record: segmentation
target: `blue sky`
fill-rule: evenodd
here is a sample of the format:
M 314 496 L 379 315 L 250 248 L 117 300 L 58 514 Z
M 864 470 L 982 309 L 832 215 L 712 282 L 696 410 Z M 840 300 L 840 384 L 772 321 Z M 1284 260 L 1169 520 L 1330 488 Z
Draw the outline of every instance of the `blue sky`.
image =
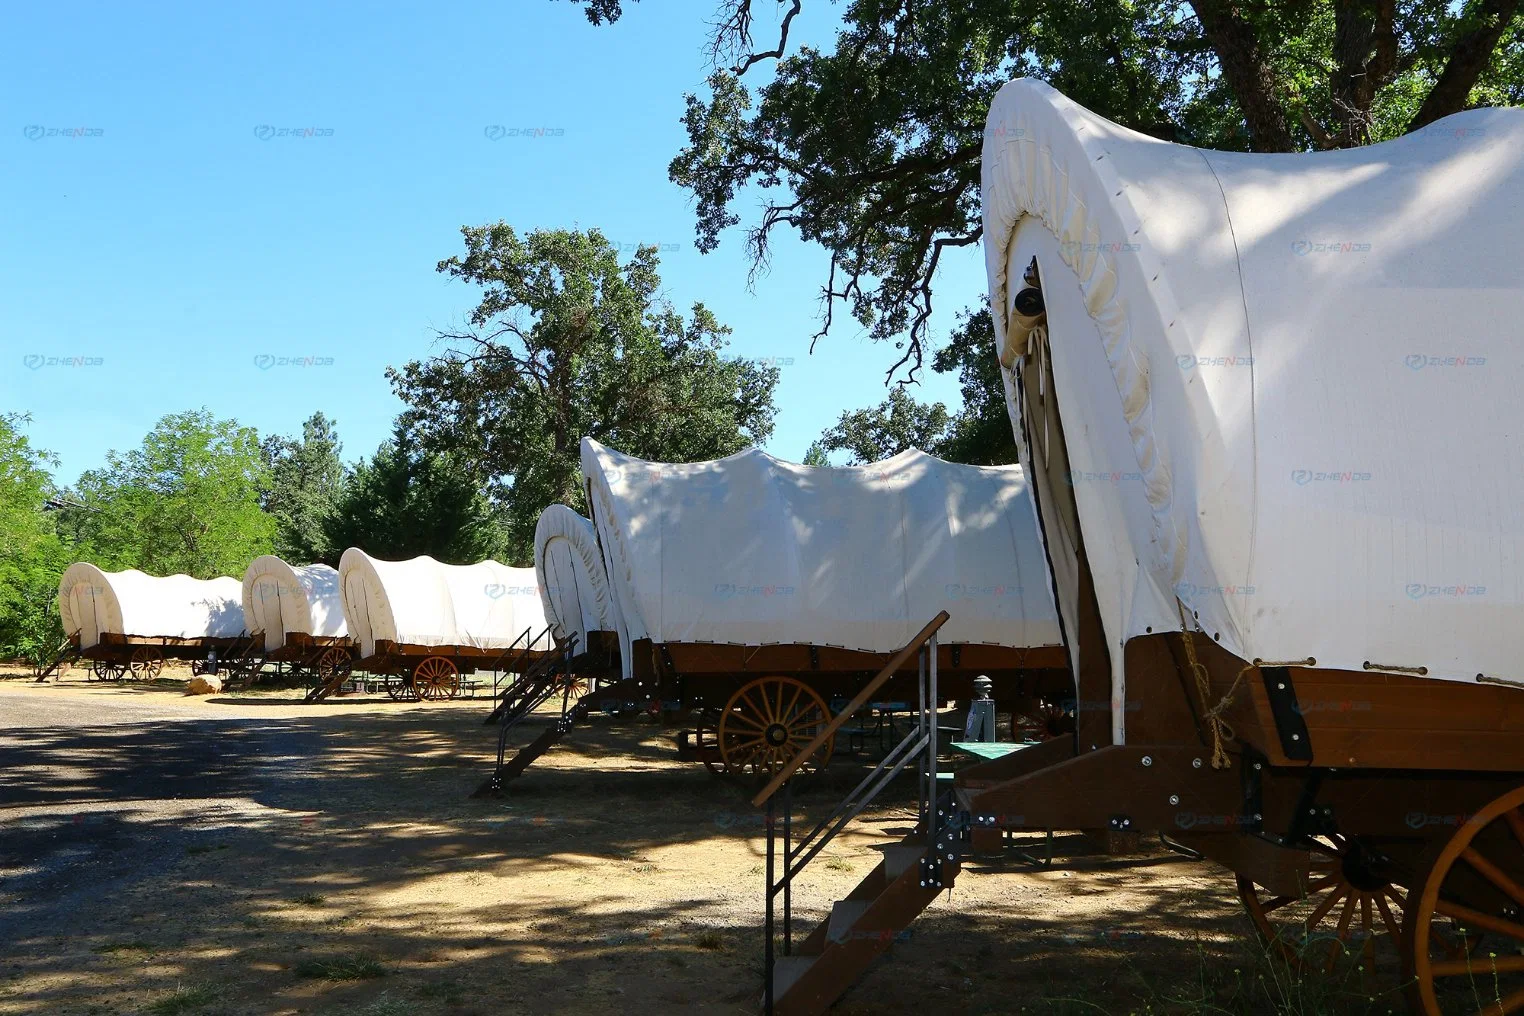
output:
M 682 144 L 682 94 L 704 86 L 709 2 L 629 4 L 619 25 L 594 29 L 577 6 L 557 0 L 371 7 L 294 4 L 21 5 L 10 8 L 0 54 L 0 411 L 30 412 L 32 441 L 59 454 L 62 483 L 101 463 L 108 448 L 133 448 L 161 415 L 203 405 L 266 432 L 293 433 L 315 409 L 336 417 L 348 460 L 373 453 L 400 407 L 384 377 L 385 367 L 438 352 L 434 330 L 456 326 L 474 303 L 476 290 L 434 273 L 436 261 L 460 251 L 459 227 L 504 219 L 519 228 L 596 227 L 619 243 L 660 243 L 667 296 L 682 309 L 701 299 L 734 329 L 732 353 L 784 359 L 772 453 L 794 460 L 840 412 L 881 401 L 892 348 L 865 340 L 850 320 L 808 356 L 828 260 L 823 249 L 780 236 L 770 272 L 748 292 L 742 232 L 759 200 L 743 199 L 743 224 L 710 256 L 693 249 L 693 214 L 686 194 L 667 181 L 666 165 Z M 957 251 L 939 279 L 935 340 L 944 341 L 957 310 L 981 301 L 984 283 L 978 250 Z M 796 23 L 794 39 L 829 44 L 840 8 L 814 3 Z M 956 380 L 927 372 L 917 396 L 957 404 Z M 490 125 L 561 130 L 560 136 L 488 138 Z M 270 357 L 315 358 L 310 366 L 270 365 Z M 261 125 L 296 133 L 265 138 Z

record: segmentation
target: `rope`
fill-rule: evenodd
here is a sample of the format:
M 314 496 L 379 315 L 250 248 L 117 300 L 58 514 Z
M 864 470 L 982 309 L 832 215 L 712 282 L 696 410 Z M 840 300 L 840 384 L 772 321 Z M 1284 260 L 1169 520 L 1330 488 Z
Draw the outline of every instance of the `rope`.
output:
M 1238 673 L 1229 689 L 1214 706 L 1208 708 L 1211 692 L 1209 673 L 1206 667 L 1200 662 L 1195 649 L 1193 635 L 1185 615 L 1183 606 L 1177 602 L 1180 613 L 1183 642 L 1189 665 L 1195 680 L 1203 711 L 1203 717 L 1212 740 L 1211 767 L 1218 770 L 1230 768 L 1231 763 L 1224 747 L 1224 741 L 1236 741 L 1236 734 L 1221 714 L 1233 703 L 1236 692 L 1242 680 L 1256 666 L 1251 663 L 1244 666 Z

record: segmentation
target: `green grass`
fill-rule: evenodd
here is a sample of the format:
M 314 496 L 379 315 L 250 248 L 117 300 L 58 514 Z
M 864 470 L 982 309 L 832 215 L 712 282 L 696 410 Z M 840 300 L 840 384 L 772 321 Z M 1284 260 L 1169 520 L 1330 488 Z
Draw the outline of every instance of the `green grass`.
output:
M 173 992 L 149 1004 L 144 1011 L 155 1016 L 173 1016 L 198 1010 L 221 999 L 224 993 L 222 987 L 206 984 L 189 987 L 178 985 Z
M 298 977 L 339 981 L 363 980 L 385 976 L 387 970 L 374 958 L 363 955 L 304 959 L 293 968 Z
M 708 930 L 698 933 L 694 938 L 694 945 L 700 949 L 714 951 L 723 949 L 725 944 L 723 936 L 718 931 Z
M 842 858 L 836 857 L 832 857 L 824 862 L 824 867 L 829 870 L 841 872 L 850 872 L 854 870 L 854 866 L 848 861 Z
M 416 1005 L 391 996 L 384 992 L 374 999 L 354 1010 L 357 1016 L 410 1016 L 417 1011 Z
M 326 897 L 320 894 L 314 893 L 308 893 L 293 897 L 290 901 L 293 905 L 306 906 L 321 906 L 325 901 Z

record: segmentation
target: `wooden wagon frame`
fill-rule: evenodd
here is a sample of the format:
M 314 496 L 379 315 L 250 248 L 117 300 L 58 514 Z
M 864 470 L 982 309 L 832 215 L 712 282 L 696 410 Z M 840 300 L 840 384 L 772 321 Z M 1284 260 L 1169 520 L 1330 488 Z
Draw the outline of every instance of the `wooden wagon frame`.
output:
M 377 639 L 372 655 L 354 658 L 352 668 L 388 678 L 387 690 L 395 699 L 416 698 L 432 701 L 457 697 L 462 686 L 462 677 L 482 670 L 499 671 L 517 668 L 517 673 L 535 666 L 546 658 L 557 657 L 560 651 L 555 648 L 532 648 L 545 640 L 545 630 L 537 634 L 527 629 L 507 647 L 482 647 L 470 645 L 426 645 Z
M 664 712 L 697 711 L 700 725 L 679 733 L 680 756 L 701 761 L 715 771 L 771 773 L 790 758 L 893 658 L 895 653 L 859 651 L 833 646 L 782 644 L 757 646 L 711 643 L 658 643 L 640 639 L 633 644 L 633 678 L 625 687 Z M 1067 722 L 1061 703 L 1069 683 L 1067 651 L 1061 646 L 1010 647 L 990 644 L 940 644 L 938 661 L 946 699 L 971 700 L 975 676 L 991 678 L 997 700 L 1031 704 L 1030 708 L 1015 707 L 1019 723 L 1060 727 Z M 879 687 L 876 701 L 909 702 L 916 698 L 917 663 L 914 658 L 903 661 Z M 834 750 L 834 738 L 810 756 L 809 767 L 824 767 Z
M 193 637 L 147 636 L 102 632 L 97 643 L 87 648 L 79 649 L 79 631 L 69 636 L 73 655 L 89 664 L 89 671 L 96 680 L 121 680 L 125 678 L 151 680 L 158 677 L 166 659 L 188 661 L 194 674 L 226 670 L 233 674 L 252 673 L 261 658 L 258 637 L 245 632 L 237 636 Z

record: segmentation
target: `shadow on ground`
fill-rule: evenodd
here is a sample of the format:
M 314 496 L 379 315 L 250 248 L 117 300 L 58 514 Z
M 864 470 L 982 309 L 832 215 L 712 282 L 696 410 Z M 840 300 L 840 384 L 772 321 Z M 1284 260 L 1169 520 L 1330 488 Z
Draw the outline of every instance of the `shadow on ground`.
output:
M 87 701 L 75 723 L 27 707 L 44 689 L 0 699 L 0 1012 L 529 1013 L 756 1012 L 760 981 L 763 824 L 742 786 L 675 759 L 667 731 L 650 720 L 594 720 L 493 801 L 467 797 L 486 774 L 496 741 L 482 707 L 355 709 L 333 704 L 288 717 L 230 695 L 192 719 L 154 716 L 151 693 Z M 985 1012 L 1257 1012 L 1256 963 L 1228 879 L 1174 854 L 1112 859 L 1074 835 L 1057 841 L 1063 867 L 1039 872 L 1009 857 L 977 861 L 837 1008 L 840 1013 Z M 896 799 L 865 815 L 802 877 L 794 894 L 805 929 L 877 862 L 874 850 L 912 826 L 908 779 Z M 844 758 L 796 794 L 799 822 L 823 815 L 861 775 L 861 765 Z

